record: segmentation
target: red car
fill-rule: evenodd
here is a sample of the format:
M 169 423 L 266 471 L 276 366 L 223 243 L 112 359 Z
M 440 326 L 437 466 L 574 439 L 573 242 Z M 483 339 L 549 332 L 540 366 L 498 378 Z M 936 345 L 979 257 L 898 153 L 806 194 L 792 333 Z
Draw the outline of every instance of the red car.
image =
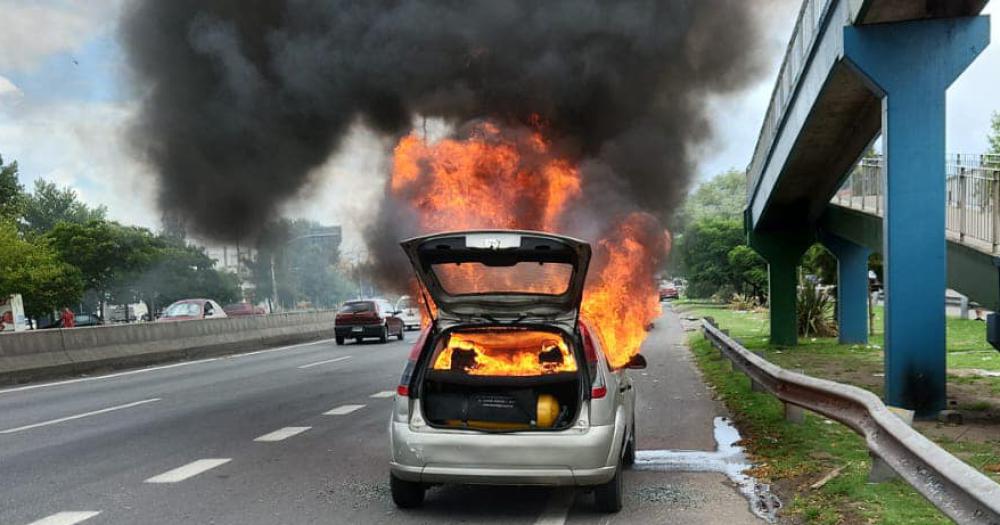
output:
M 365 338 L 378 338 L 381 343 L 386 343 L 389 337 L 394 335 L 400 340 L 404 340 L 404 322 L 397 316 L 400 312 L 395 310 L 387 301 L 378 299 L 348 301 L 342 305 L 335 318 L 335 343 L 342 346 L 347 338 L 352 338 L 359 343 Z
M 679 299 L 679 292 L 675 285 L 668 283 L 662 283 L 659 289 L 659 297 L 661 301 L 668 299 Z
M 233 317 L 255 315 L 261 315 L 265 313 L 264 308 L 247 303 L 235 303 L 225 306 L 223 309 L 228 317 Z

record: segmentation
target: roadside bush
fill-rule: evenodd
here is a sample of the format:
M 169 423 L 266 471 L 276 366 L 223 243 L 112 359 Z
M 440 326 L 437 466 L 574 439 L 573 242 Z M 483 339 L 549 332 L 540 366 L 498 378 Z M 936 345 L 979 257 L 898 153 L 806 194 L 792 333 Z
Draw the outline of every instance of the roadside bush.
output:
M 815 284 L 804 278 L 800 278 L 798 289 L 797 325 L 799 335 L 806 337 L 833 337 L 839 334 L 835 319 L 833 302 L 829 293 L 825 291 L 818 290 Z

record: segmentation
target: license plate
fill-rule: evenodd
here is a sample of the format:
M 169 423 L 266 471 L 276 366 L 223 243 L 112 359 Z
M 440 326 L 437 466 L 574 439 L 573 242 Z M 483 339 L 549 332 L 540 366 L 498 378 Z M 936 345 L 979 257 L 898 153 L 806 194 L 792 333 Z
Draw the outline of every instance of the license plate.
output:
M 352 332 L 362 332 L 363 330 L 363 328 L 361 327 L 352 327 Z

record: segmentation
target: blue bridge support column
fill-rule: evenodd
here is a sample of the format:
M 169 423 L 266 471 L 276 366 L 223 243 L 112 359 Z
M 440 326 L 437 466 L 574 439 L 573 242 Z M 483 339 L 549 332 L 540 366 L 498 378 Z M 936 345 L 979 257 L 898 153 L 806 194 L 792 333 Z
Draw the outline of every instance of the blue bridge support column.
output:
M 769 281 L 768 300 L 770 324 L 770 344 L 792 346 L 797 345 L 797 299 L 798 269 L 802 256 L 812 243 L 812 237 L 800 234 L 761 232 L 749 231 L 749 245 L 767 261 Z
M 885 319 L 885 403 L 917 411 L 917 417 L 932 417 L 946 406 L 946 376 L 944 295 L 946 286 L 945 201 L 945 90 L 989 43 L 989 18 L 969 17 L 845 27 L 844 52 L 847 60 L 882 98 L 884 150 L 886 161 L 885 215 L 883 225 L 886 300 Z
M 867 248 L 827 232 L 820 232 L 820 241 L 836 258 L 838 262 L 837 299 L 837 318 L 839 330 L 839 342 L 843 344 L 868 344 L 868 257 L 871 252 Z

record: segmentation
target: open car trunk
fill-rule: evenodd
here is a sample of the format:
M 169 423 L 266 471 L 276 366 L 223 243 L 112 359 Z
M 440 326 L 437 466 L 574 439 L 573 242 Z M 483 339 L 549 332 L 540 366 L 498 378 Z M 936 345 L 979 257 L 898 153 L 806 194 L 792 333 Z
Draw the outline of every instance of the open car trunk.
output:
M 430 426 L 471 429 L 486 431 L 560 430 L 572 426 L 580 409 L 586 382 L 584 361 L 580 357 L 573 340 L 558 329 L 539 327 L 488 326 L 471 328 L 457 328 L 443 333 L 435 342 L 422 376 L 421 395 L 424 415 Z

